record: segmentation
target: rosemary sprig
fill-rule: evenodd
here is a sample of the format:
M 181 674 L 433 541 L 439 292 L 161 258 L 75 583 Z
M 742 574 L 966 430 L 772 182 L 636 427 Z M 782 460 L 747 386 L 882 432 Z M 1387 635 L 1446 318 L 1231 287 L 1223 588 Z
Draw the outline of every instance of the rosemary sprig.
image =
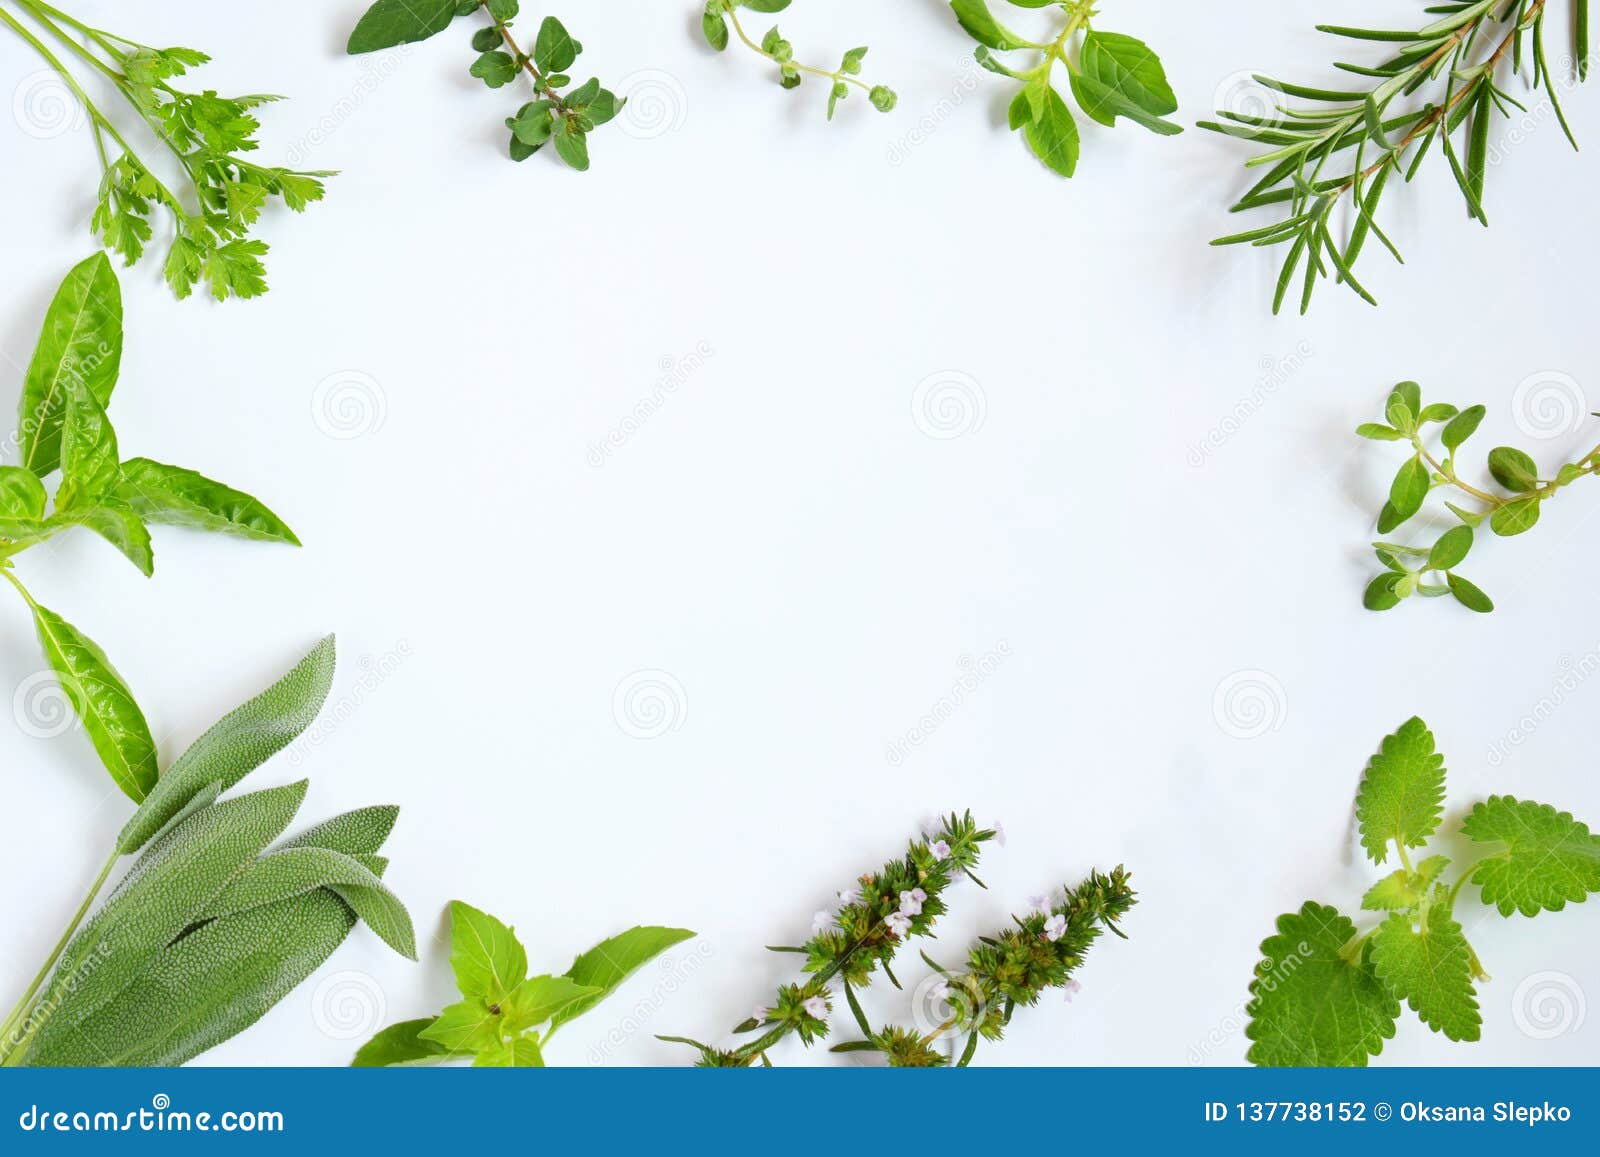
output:
M 837 912 L 819 913 L 816 932 L 804 945 L 771 950 L 806 955 L 806 981 L 780 986 L 775 1001 L 734 1028 L 736 1035 L 766 1029 L 759 1037 L 731 1050 L 717 1049 L 690 1038 L 663 1036 L 658 1039 L 688 1044 L 699 1050 L 702 1067 L 746 1067 L 754 1063 L 771 1064 L 765 1053 L 785 1037 L 796 1033 L 807 1047 L 829 1035 L 828 1015 L 834 1006 L 830 983 L 837 978 L 849 1005 L 860 1017 L 853 989 L 866 987 L 879 967 L 898 988 L 900 984 L 889 967 L 897 951 L 913 936 L 930 936 L 937 919 L 947 911 L 943 893 L 962 875 L 983 886 L 972 871 L 980 857 L 982 844 L 995 836 L 994 830 L 979 828 L 969 812 L 944 818 L 939 834 L 911 842 L 904 856 L 858 878 L 857 886 L 840 893 Z
M 1202 122 L 1201 127 L 1266 146 L 1245 164 L 1267 171 L 1232 208 L 1234 212 L 1280 205 L 1283 215 L 1279 222 L 1216 239 L 1213 245 L 1290 246 L 1276 284 L 1272 310 L 1278 313 L 1298 272 L 1301 277 L 1300 312 L 1306 313 L 1319 278 L 1332 277 L 1375 306 L 1376 300 L 1353 271 L 1369 237 L 1375 237 L 1400 262 L 1400 253 L 1375 220 L 1380 201 L 1394 173 L 1410 182 L 1436 139 L 1463 196 L 1470 216 L 1487 226 L 1483 188 L 1489 163 L 1489 129 L 1495 116 L 1526 109 L 1500 80 L 1505 64 L 1529 92 L 1544 89 L 1565 135 L 1576 146 L 1549 69 L 1543 40 L 1547 0 L 1459 0 L 1424 9 L 1438 19 L 1414 31 L 1390 31 L 1322 25 L 1318 30 L 1353 40 L 1396 44 L 1395 53 L 1375 66 L 1338 62 L 1334 67 L 1373 82 L 1368 87 L 1344 90 L 1305 86 L 1257 75 L 1259 84 L 1304 104 L 1282 103 L 1268 117 L 1219 109 L 1219 121 Z M 1580 79 L 1587 71 L 1587 0 L 1576 0 L 1575 70 Z M 1333 212 L 1349 195 L 1349 228 L 1342 241 L 1334 235 Z
M 1600 473 L 1600 445 L 1559 468 L 1552 478 L 1540 478 L 1537 464 L 1526 452 L 1506 445 L 1490 450 L 1487 461 L 1490 476 L 1508 493 L 1498 494 L 1461 479 L 1455 452 L 1474 433 L 1485 414 L 1485 406 L 1476 405 L 1460 410 L 1446 402 L 1422 406 L 1419 385 L 1403 381 L 1388 395 L 1384 423 L 1364 423 L 1355 431 L 1362 437 L 1378 441 L 1409 442 L 1412 452 L 1394 479 L 1376 527 L 1385 535 L 1416 516 L 1433 490 L 1453 491 L 1457 501 L 1444 504 L 1462 523 L 1444 532 L 1431 546 L 1424 547 L 1381 541 L 1372 544 L 1378 559 L 1387 569 L 1367 586 L 1363 603 L 1369 610 L 1389 610 L 1413 595 L 1432 597 L 1451 595 L 1469 609 L 1485 614 L 1495 609 L 1492 601 L 1480 588 L 1454 572 L 1474 545 L 1474 531 L 1487 521 L 1493 534 L 1509 538 L 1529 531 L 1540 519 L 1542 504 L 1579 478 Z M 1431 450 L 1425 438 L 1429 424 L 1438 424 L 1439 451 Z M 1444 582 L 1426 582 L 1429 574 L 1442 575 Z
M 968 1040 L 956 1065 L 964 1068 L 974 1057 L 979 1040 L 999 1041 L 1017 1006 L 1034 1007 L 1047 989 L 1069 988 L 1088 951 L 1105 928 L 1126 939 L 1116 924 L 1136 903 L 1137 895 L 1129 884 L 1130 874 L 1120 865 L 1108 875 L 1093 871 L 1076 887 L 1064 887 L 1060 903 L 1041 903 L 1027 915 L 1011 917 L 1015 926 L 980 940 L 971 948 L 965 973 L 945 969 L 924 953 L 924 959 L 943 977 L 933 995 L 943 1009 L 941 1022 L 928 1031 L 891 1025 L 875 1032 L 860 1018 L 867 1039 L 834 1046 L 834 1052 L 875 1051 L 882 1053 L 892 1067 L 941 1067 L 950 1060 L 935 1044 L 943 1038 L 965 1034 Z

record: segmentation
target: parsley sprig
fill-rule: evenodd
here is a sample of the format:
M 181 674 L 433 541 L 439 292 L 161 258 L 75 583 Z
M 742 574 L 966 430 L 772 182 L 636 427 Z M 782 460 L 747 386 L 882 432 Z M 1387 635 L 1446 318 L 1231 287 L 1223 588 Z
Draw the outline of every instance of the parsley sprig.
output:
M 664 1036 L 659 1038 L 699 1049 L 702 1067 L 746 1067 L 755 1063 L 770 1064 L 766 1051 L 793 1033 L 808 1047 L 829 1035 L 827 1016 L 834 1006 L 831 984 L 836 978 L 852 1010 L 858 1008 L 853 990 L 867 986 L 880 967 L 897 988 L 900 984 L 889 967 L 897 952 L 912 937 L 930 936 L 939 917 L 947 911 L 944 894 L 962 876 L 984 886 L 973 873 L 981 854 L 981 845 L 996 836 L 993 830 L 980 828 L 969 813 L 945 816 L 940 833 L 912 841 L 903 857 L 887 862 L 880 870 L 862 875 L 854 887 L 840 893 L 837 912 L 819 914 L 820 927 L 804 945 L 771 950 L 805 955 L 806 981 L 780 986 L 774 1001 L 734 1028 L 736 1035 L 765 1030 L 758 1038 L 730 1050 L 718 1049 L 689 1038 Z
M 1080 110 L 1095 122 L 1111 127 L 1120 116 L 1160 135 L 1176 135 L 1182 127 L 1164 119 L 1179 107 L 1156 54 L 1147 44 L 1131 36 L 1097 30 L 1090 25 L 1097 12 L 1089 0 L 1011 0 L 1015 5 L 1032 9 L 1058 5 L 1066 16 L 1055 36 L 1036 40 L 1016 33 L 996 19 L 985 0 L 952 0 L 951 7 L 962 27 L 980 44 L 974 55 L 983 68 L 1022 83 L 1008 109 L 1010 129 L 1021 130 L 1030 149 L 1050 169 L 1064 178 L 1074 175 L 1080 152 L 1079 130 L 1069 106 L 1052 84 L 1057 64 L 1066 72 L 1070 91 Z M 993 54 L 1020 50 L 1040 54 L 1034 67 L 1016 70 Z
M 519 0 L 376 0 L 362 17 L 348 39 L 347 53 L 360 54 L 427 39 L 446 29 L 456 18 L 482 12 L 491 23 L 474 31 L 469 42 L 476 55 L 468 71 L 491 89 L 501 88 L 526 75 L 536 95 L 504 122 L 510 133 L 508 152 L 512 160 L 523 161 L 550 143 L 561 160 L 578 172 L 589 169 L 588 132 L 614 118 L 626 103 L 593 78 L 572 89 L 568 72 L 583 49 L 555 16 L 543 18 L 530 51 L 525 51 L 511 27 L 520 10 Z
M 778 66 L 778 80 L 784 89 L 798 88 L 805 74 L 820 78 L 828 83 L 827 120 L 833 120 L 839 102 L 848 98 L 853 87 L 866 93 L 870 103 L 880 112 L 890 112 L 897 103 L 897 94 L 887 86 L 870 84 L 861 79 L 862 63 L 869 50 L 864 46 L 850 49 L 844 55 L 839 67 L 832 71 L 796 61 L 792 43 L 782 37 L 776 24 L 757 43 L 747 32 L 737 16 L 740 8 L 768 15 L 787 10 L 792 0 L 706 0 L 701 20 L 702 33 L 710 46 L 721 53 L 730 43 L 730 30 L 747 48 Z
M 1469 885 L 1476 885 L 1481 902 L 1505 917 L 1557 911 L 1600 890 L 1600 835 L 1553 806 L 1496 794 L 1476 804 L 1460 823 L 1459 835 L 1480 853 L 1450 884 L 1444 880 L 1452 861 L 1442 854 L 1413 857 L 1439 829 L 1444 817 L 1445 767 L 1429 728 L 1415 716 L 1386 738 L 1365 771 L 1354 807 L 1362 846 L 1375 865 L 1385 865 L 1392 847 L 1399 866 L 1367 889 L 1361 910 L 1377 913 L 1378 922 L 1364 931 L 1335 908 L 1311 901 L 1278 919 L 1276 934 L 1265 941 L 1251 988 L 1248 1060 L 1260 1065 L 1363 1066 L 1395 1035 L 1402 1000 L 1432 1029 L 1455 1041 L 1479 1040 L 1482 1020 L 1475 985 L 1489 979 L 1457 916 Z
M 216 299 L 256 297 L 267 289 L 263 262 L 269 245 L 248 235 L 268 201 L 275 197 L 296 213 L 325 195 L 322 179 L 333 174 L 257 164 L 243 156 L 258 149 L 256 108 L 279 97 L 262 94 L 226 98 L 209 89 L 197 93 L 180 90 L 171 82 L 210 59 L 205 53 L 182 47 L 156 48 L 87 24 L 42 0 L 8 0 L 11 9 L 0 5 L 0 21 L 30 45 L 62 79 L 88 116 L 102 173 L 91 228 L 128 266 L 140 259 L 153 236 L 151 218 L 159 208 L 170 214 L 176 230 L 164 264 L 164 277 L 180 299 L 202 283 Z M 22 15 L 79 63 L 99 74 L 123 97 L 153 135 L 175 157 L 188 185 L 179 192 L 159 178 L 117 125 L 89 96 L 65 59 L 21 19 Z
M 1125 939 L 1117 924 L 1137 902 L 1128 872 L 1120 865 L 1109 874 L 1093 871 L 1077 887 L 1063 887 L 1061 900 L 1046 900 L 1033 911 L 1012 917 L 1013 927 L 980 939 L 970 950 L 965 972 L 946 970 L 924 952 L 922 957 L 942 978 L 938 1000 L 945 1010 L 944 1020 L 926 1032 L 893 1024 L 875 1032 L 855 1002 L 850 1004 L 867 1039 L 833 1046 L 834 1052 L 877 1051 L 894 1067 L 943 1067 L 949 1060 L 935 1045 L 946 1036 L 966 1034 L 967 1042 L 955 1067 L 966 1067 L 973 1058 L 980 1040 L 999 1041 L 1018 1006 L 1033 1007 L 1047 990 L 1068 988 L 1091 947 L 1105 929 Z
M 1282 103 L 1267 117 L 1219 109 L 1220 121 L 1202 122 L 1202 128 L 1265 145 L 1246 165 L 1267 170 L 1233 207 L 1234 212 L 1277 206 L 1284 213 L 1279 222 L 1217 239 L 1215 245 L 1289 246 L 1276 286 L 1272 310 L 1278 313 L 1301 266 L 1300 312 L 1307 312 L 1319 278 L 1332 277 L 1375 306 L 1376 298 L 1358 281 L 1353 271 L 1369 237 L 1374 237 L 1400 262 L 1400 253 L 1375 220 L 1381 198 L 1394 173 L 1411 182 L 1435 140 L 1461 191 L 1470 217 L 1487 226 L 1484 198 L 1489 158 L 1489 131 L 1494 118 L 1527 108 L 1500 82 L 1504 64 L 1522 80 L 1527 93 L 1544 88 L 1566 138 L 1576 147 L 1543 46 L 1547 0 L 1459 0 L 1425 9 L 1438 18 L 1416 30 L 1392 31 L 1321 25 L 1318 30 L 1361 42 L 1395 44 L 1395 54 L 1373 66 L 1340 62 L 1334 67 L 1373 82 L 1366 88 L 1334 89 L 1294 84 L 1259 75 L 1254 79 L 1275 92 L 1306 104 Z M 1574 62 L 1580 80 L 1588 70 L 1587 0 L 1575 0 Z M 1342 240 L 1334 235 L 1333 210 L 1348 199 L 1350 225 Z
M 1453 493 L 1457 501 L 1443 503 L 1461 523 L 1446 531 L 1429 547 L 1380 540 L 1372 545 L 1386 572 L 1373 579 L 1364 595 L 1364 606 L 1373 611 L 1389 610 L 1413 595 L 1428 597 L 1451 595 L 1469 609 L 1485 614 L 1495 609 L 1492 601 L 1481 589 L 1455 572 L 1474 545 L 1474 533 L 1486 520 L 1493 535 L 1507 538 L 1528 532 L 1539 521 L 1543 504 L 1578 479 L 1600 473 L 1600 445 L 1559 468 L 1553 477 L 1541 478 L 1536 461 L 1524 451 L 1508 446 L 1493 447 L 1486 458 L 1489 475 L 1506 493 L 1498 494 L 1461 478 L 1456 453 L 1477 428 L 1486 412 L 1482 404 L 1460 409 L 1444 402 L 1422 406 L 1419 384 L 1403 381 L 1388 395 L 1383 423 L 1363 423 L 1355 432 L 1376 441 L 1409 442 L 1412 452 L 1395 476 L 1377 524 L 1379 534 L 1388 534 L 1416 516 L 1435 489 Z M 1427 438 L 1429 425 L 1438 425 L 1439 451 L 1430 448 Z M 1430 574 L 1442 575 L 1443 583 L 1426 581 Z

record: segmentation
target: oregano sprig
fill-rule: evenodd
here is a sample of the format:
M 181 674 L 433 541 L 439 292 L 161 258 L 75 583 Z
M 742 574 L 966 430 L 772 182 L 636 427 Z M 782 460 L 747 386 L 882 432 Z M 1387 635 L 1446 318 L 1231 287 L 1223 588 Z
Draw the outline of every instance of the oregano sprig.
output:
M 490 22 L 474 31 L 469 42 L 475 55 L 468 71 L 491 89 L 502 88 L 525 76 L 535 96 L 504 121 L 510 133 L 508 155 L 515 161 L 523 161 L 549 144 L 568 167 L 585 172 L 590 166 L 587 134 L 614 118 L 626 102 L 592 78 L 573 88 L 569 71 L 582 51 L 582 44 L 571 36 L 558 18 L 545 16 L 530 46 L 519 39 L 512 26 L 521 9 L 517 0 L 376 0 L 361 18 L 347 41 L 347 53 L 354 55 L 427 39 L 448 27 L 457 18 L 481 12 Z
M 1273 312 L 1278 312 L 1301 268 L 1300 312 L 1307 312 L 1319 278 L 1332 277 L 1375 306 L 1376 298 L 1358 281 L 1353 270 L 1369 238 L 1375 238 L 1400 262 L 1400 252 L 1376 221 L 1379 204 L 1393 174 L 1411 182 L 1435 141 L 1463 195 L 1468 215 L 1486 226 L 1485 182 L 1489 164 L 1489 131 L 1494 118 L 1527 108 L 1507 88 L 1503 74 L 1521 78 L 1526 92 L 1545 91 L 1564 134 L 1575 147 L 1543 45 L 1547 0 L 1457 0 L 1424 9 L 1437 18 L 1414 30 L 1394 31 L 1319 25 L 1319 31 L 1364 43 L 1390 43 L 1394 53 L 1374 66 L 1340 62 L 1333 67 L 1370 81 L 1365 87 L 1338 89 L 1294 84 L 1258 75 L 1256 81 L 1288 99 L 1267 116 L 1218 109 L 1219 121 L 1203 122 L 1200 127 L 1265 146 L 1246 166 L 1267 170 L 1232 208 L 1233 212 L 1276 206 L 1281 215 L 1279 222 L 1216 239 L 1215 245 L 1289 246 L 1274 293 Z M 1576 0 L 1574 59 L 1580 80 L 1587 72 L 1587 0 Z M 1348 200 L 1348 229 L 1335 236 L 1334 210 Z
M 1450 882 L 1445 881 L 1452 862 L 1444 855 L 1413 856 L 1437 833 L 1444 819 L 1445 766 L 1424 721 L 1413 717 L 1385 740 L 1364 773 L 1354 806 L 1361 844 L 1374 865 L 1386 865 L 1393 850 L 1399 866 L 1371 886 L 1361 900 L 1361 910 L 1376 913 L 1376 923 L 1362 931 L 1336 908 L 1308 901 L 1297 911 L 1278 917 L 1276 934 L 1263 942 L 1247 1012 L 1248 1059 L 1257 1065 L 1363 1066 L 1394 1036 L 1403 1001 L 1431 1028 L 1454 1041 L 1479 1040 L 1482 1019 L 1475 986 L 1489 979 L 1457 916 L 1473 884 L 1482 903 L 1505 917 L 1557 911 L 1600 890 L 1600 836 L 1555 806 L 1495 794 L 1476 804 L 1463 819 L 1458 833 L 1480 854 Z
M 777 66 L 779 82 L 784 89 L 797 88 L 805 75 L 821 78 L 828 84 L 827 120 L 833 120 L 839 102 L 848 98 L 853 87 L 865 92 L 871 105 L 881 112 L 890 112 L 897 103 L 896 93 L 886 86 L 869 84 L 860 77 L 868 47 L 856 47 L 845 52 L 838 68 L 831 70 L 806 64 L 796 59 L 792 43 L 783 38 L 777 25 L 772 26 L 758 44 L 745 30 L 737 14 L 740 8 L 764 14 L 773 14 L 787 10 L 792 0 L 706 0 L 701 20 L 702 32 L 708 44 L 721 53 L 730 44 L 730 33 L 749 49 Z
M 851 1004 L 867 1039 L 835 1045 L 834 1052 L 877 1051 L 894 1067 L 943 1067 L 951 1060 L 936 1044 L 945 1037 L 964 1035 L 968 1038 L 955 1067 L 966 1067 L 974 1057 L 980 1040 L 999 1041 L 1018 1006 L 1036 1006 L 1045 990 L 1066 988 L 1104 929 L 1126 939 L 1116 924 L 1137 902 L 1126 870 L 1120 865 L 1108 875 L 1094 870 L 1076 887 L 1063 887 L 1060 900 L 1049 899 L 1025 915 L 1013 915 L 1013 926 L 978 940 L 970 950 L 964 972 L 943 968 L 924 952 L 922 957 L 942 978 L 933 998 L 945 1011 L 945 1020 L 928 1031 L 893 1025 L 874 1031 L 856 1003 Z
M 1181 127 L 1165 119 L 1179 107 L 1156 53 L 1135 37 L 1092 29 L 1090 20 L 1097 14 L 1091 0 L 1010 0 L 1014 5 L 1027 8 L 1061 7 L 1065 17 L 1056 35 L 1036 41 L 1012 31 L 995 18 L 985 0 L 950 0 L 959 24 L 980 44 L 974 55 L 983 68 L 1022 83 L 1008 109 L 1009 128 L 1022 131 L 1029 148 L 1048 168 L 1065 178 L 1074 175 L 1080 152 L 1079 132 L 1070 108 L 1052 83 L 1057 64 L 1066 72 L 1070 92 L 1081 111 L 1094 121 L 1112 127 L 1120 116 L 1162 136 L 1181 133 Z M 1039 53 L 1031 68 L 1015 69 L 993 54 L 998 51 Z
M 157 785 L 156 747 L 147 723 L 127 683 L 92 639 L 54 611 L 38 603 L 16 573 L 15 559 L 74 527 L 88 529 L 107 541 L 148 578 L 155 566 L 149 525 L 166 524 L 297 546 L 299 541 L 287 524 L 256 498 L 191 470 L 140 457 L 123 458 L 107 409 L 118 379 L 123 342 L 121 289 L 106 254 L 97 253 L 71 269 L 48 307 L 36 349 L 25 374 L 19 406 L 17 442 L 21 465 L 0 465 L 0 574 L 28 605 L 44 654 L 110 775 L 124 793 L 138 803 Z M 44 483 L 59 472 L 60 477 L 52 503 Z
M 1376 441 L 1408 442 L 1412 452 L 1395 476 L 1377 524 L 1379 534 L 1388 534 L 1416 516 L 1435 489 L 1453 493 L 1455 500 L 1443 503 L 1462 524 L 1445 531 L 1431 546 L 1422 547 L 1386 541 L 1373 543 L 1378 560 L 1388 569 L 1369 583 L 1363 601 L 1368 610 L 1389 610 L 1413 595 L 1435 597 L 1449 594 L 1469 609 L 1485 614 L 1495 609 L 1492 600 L 1479 588 L 1456 572 L 1474 544 L 1474 533 L 1486 520 L 1492 533 L 1503 538 L 1523 534 L 1538 523 L 1543 504 L 1576 480 L 1600 472 L 1600 445 L 1560 467 L 1552 477 L 1540 478 L 1537 463 L 1524 451 L 1508 446 L 1493 447 L 1487 458 L 1488 474 L 1506 493 L 1498 493 L 1460 478 L 1457 451 L 1476 430 L 1486 412 L 1481 404 L 1462 409 L 1443 402 L 1422 406 L 1419 384 L 1403 381 L 1390 393 L 1385 408 L 1385 422 L 1363 423 L 1355 432 Z M 1440 450 L 1430 449 L 1430 426 L 1435 426 Z M 1427 581 L 1432 573 L 1443 577 L 1443 583 Z
M 269 245 L 248 235 L 268 201 L 275 196 L 296 213 L 324 197 L 323 179 L 334 174 L 258 164 L 244 156 L 258 149 L 256 108 L 280 97 L 258 94 L 227 98 L 210 89 L 196 93 L 179 90 L 172 82 L 210 59 L 205 53 L 182 47 L 157 48 L 90 25 L 41 0 L 3 0 L 0 21 L 31 46 L 62 79 L 87 116 L 102 171 L 91 227 L 106 247 L 134 265 L 154 236 L 150 220 L 159 208 L 170 214 L 176 230 L 164 264 L 164 277 L 180 299 L 202 283 L 216 299 L 255 297 L 267 290 L 263 262 Z M 187 187 L 172 188 L 156 174 L 114 121 L 88 96 L 69 59 L 107 81 L 175 160 Z
M 879 968 L 899 987 L 890 966 L 897 952 L 913 937 L 929 937 L 938 918 L 947 911 L 944 895 L 955 881 L 964 876 L 983 886 L 973 872 L 981 855 L 981 845 L 994 837 L 994 830 L 980 828 L 969 812 L 944 818 L 940 832 L 911 842 L 904 856 L 887 862 L 880 870 L 861 875 L 853 887 L 839 893 L 837 911 L 817 914 L 819 927 L 804 945 L 771 950 L 804 955 L 807 979 L 780 987 L 773 1002 L 734 1028 L 736 1035 L 763 1030 L 758 1038 L 730 1050 L 719 1049 L 689 1038 L 664 1036 L 659 1039 L 688 1044 L 700 1051 L 699 1065 L 710 1067 L 744 1067 L 757 1063 L 770 1064 L 766 1051 L 793 1033 L 808 1047 L 829 1035 L 828 1016 L 835 1006 L 831 983 L 837 979 L 847 1001 L 854 1006 L 854 990 L 867 986 Z

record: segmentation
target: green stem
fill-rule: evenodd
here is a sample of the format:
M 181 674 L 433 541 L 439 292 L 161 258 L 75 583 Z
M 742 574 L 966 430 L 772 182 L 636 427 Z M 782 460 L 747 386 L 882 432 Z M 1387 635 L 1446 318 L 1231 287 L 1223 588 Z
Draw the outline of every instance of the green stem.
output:
M 835 82 L 842 81 L 855 85 L 865 91 L 871 91 L 872 86 L 859 78 L 841 71 L 832 72 L 799 63 L 793 60 L 786 62 L 781 61 L 750 38 L 741 25 L 734 9 L 728 7 L 726 14 L 735 32 L 741 41 L 753 51 L 773 62 L 780 65 L 786 64 L 798 71 L 825 78 Z
M 10 1040 L 21 1025 L 27 1023 L 33 1008 L 36 995 L 49 977 L 57 962 L 88 913 L 121 856 L 120 851 L 114 851 L 97 876 L 67 927 L 21 999 L 0 1028 L 0 1066 L 13 1067 L 20 1064 L 39 1026 L 32 1023 L 12 1047 Z

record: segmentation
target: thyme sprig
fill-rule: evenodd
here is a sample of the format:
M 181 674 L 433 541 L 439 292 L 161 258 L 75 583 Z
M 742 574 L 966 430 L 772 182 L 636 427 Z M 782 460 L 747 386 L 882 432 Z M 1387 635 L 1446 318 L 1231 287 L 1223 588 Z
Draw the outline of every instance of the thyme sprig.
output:
M 890 967 L 895 954 L 913 937 L 931 936 L 936 920 L 948 910 L 943 895 L 962 876 L 984 886 L 973 873 L 981 854 L 981 845 L 996 836 L 994 830 L 980 828 L 969 813 L 947 816 L 938 835 L 911 841 L 904 856 L 859 877 L 855 886 L 840 893 L 838 911 L 819 914 L 817 931 L 802 945 L 771 950 L 805 955 L 806 980 L 779 987 L 775 1001 L 733 1028 L 736 1035 L 765 1030 L 758 1038 L 730 1050 L 717 1049 L 690 1038 L 665 1036 L 658 1039 L 688 1044 L 699 1050 L 702 1067 L 745 1067 L 755 1063 L 768 1064 L 767 1051 L 793 1033 L 808 1047 L 827 1036 L 835 997 L 830 985 L 836 978 L 852 1009 L 858 1008 L 853 990 L 867 986 L 880 967 L 896 987 L 900 985 Z
M 701 20 L 702 33 L 710 46 L 721 53 L 730 44 L 730 32 L 749 49 L 777 66 L 779 82 L 784 89 L 798 88 L 805 74 L 822 79 L 830 86 L 826 118 L 832 121 L 839 101 L 847 99 L 853 87 L 866 93 L 871 104 L 881 112 L 890 112 L 897 103 L 897 94 L 886 86 L 869 84 L 861 78 L 862 63 L 869 49 L 864 46 L 850 49 L 844 55 L 838 68 L 831 70 L 806 64 L 795 59 L 792 43 L 782 37 L 776 24 L 757 43 L 746 30 L 738 18 L 739 7 L 768 15 L 786 10 L 792 0 L 706 0 Z
M 1375 220 L 1380 201 L 1393 173 L 1410 182 L 1436 139 L 1464 198 L 1469 216 L 1487 226 L 1484 195 L 1489 158 L 1489 131 L 1495 116 L 1526 109 L 1501 81 L 1503 71 L 1522 78 L 1528 92 L 1544 89 L 1564 133 L 1576 149 L 1543 46 L 1547 0 L 1460 0 L 1424 9 L 1439 18 L 1411 32 L 1320 25 L 1319 30 L 1351 40 L 1397 44 L 1394 55 L 1374 66 L 1340 62 L 1334 67 L 1374 82 L 1369 87 L 1345 90 L 1298 85 L 1258 75 L 1255 80 L 1277 93 L 1306 104 L 1280 103 L 1270 116 L 1224 110 L 1200 127 L 1267 146 L 1246 163 L 1248 168 L 1266 167 L 1266 172 L 1231 209 L 1235 212 L 1271 206 L 1284 206 L 1280 222 L 1216 239 L 1213 245 L 1290 246 L 1277 281 L 1272 310 L 1278 312 L 1301 268 L 1300 311 L 1307 311 L 1319 278 L 1332 277 L 1375 306 L 1376 298 L 1358 281 L 1353 271 L 1369 237 L 1375 237 L 1400 262 L 1400 252 Z M 1580 80 L 1587 72 L 1587 0 L 1575 0 L 1574 61 Z M 1348 196 L 1350 225 L 1342 241 L 1334 235 L 1333 212 Z
M 1508 446 L 1494 447 L 1487 456 L 1489 476 L 1507 493 L 1499 494 L 1461 479 L 1456 458 L 1460 446 L 1475 432 L 1486 411 L 1481 404 L 1462 409 L 1443 402 L 1422 406 L 1419 384 L 1403 381 L 1388 395 L 1384 423 L 1364 423 L 1355 431 L 1365 439 L 1410 443 L 1412 453 L 1396 474 L 1376 526 L 1380 534 L 1388 534 L 1416 516 L 1434 490 L 1453 492 L 1457 501 L 1443 503 L 1461 523 L 1444 532 L 1430 547 L 1383 541 L 1373 543 L 1377 558 L 1387 569 L 1367 586 L 1363 603 L 1369 610 L 1389 610 L 1413 595 L 1428 597 L 1450 595 L 1471 610 L 1486 614 L 1495 608 L 1492 601 L 1481 589 L 1455 572 L 1474 544 L 1474 532 L 1486 521 L 1495 536 L 1510 537 L 1525 533 L 1538 523 L 1543 504 L 1578 479 L 1600 473 L 1600 444 L 1559 468 L 1553 476 L 1541 478 L 1537 463 L 1524 451 Z M 1426 438 L 1428 425 L 1437 423 L 1440 450 L 1431 449 Z M 1443 583 L 1426 581 L 1430 573 L 1443 576 Z
M 1120 865 L 1107 875 L 1094 870 L 1077 887 L 1063 887 L 1060 902 L 1041 904 L 1028 914 L 1012 916 L 1013 927 L 981 939 L 971 948 L 964 973 L 946 969 L 923 952 L 923 959 L 943 977 L 933 995 L 944 1011 L 942 1021 L 927 1032 L 892 1024 L 875 1032 L 853 1004 L 866 1039 L 835 1045 L 834 1052 L 877 1051 L 894 1067 L 941 1067 L 950 1059 L 935 1046 L 944 1037 L 966 1035 L 967 1041 L 956 1067 L 970 1064 L 980 1039 L 998 1042 L 1018 1006 L 1034 1007 L 1046 990 L 1069 988 L 1090 947 L 1106 929 L 1125 939 L 1117 923 L 1137 902 L 1137 894 L 1129 885 L 1130 874 Z

